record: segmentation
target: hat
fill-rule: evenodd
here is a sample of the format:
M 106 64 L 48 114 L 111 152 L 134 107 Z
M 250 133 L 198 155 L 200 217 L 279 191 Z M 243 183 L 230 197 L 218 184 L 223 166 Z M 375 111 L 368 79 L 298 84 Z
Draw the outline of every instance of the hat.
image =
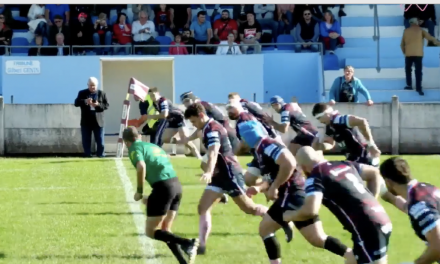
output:
M 281 97 L 276 95 L 277 96 L 272 96 L 274 97 L 270 98 L 270 104 L 277 104 L 275 103 L 283 104 L 284 102 L 284 101 Z
M 87 18 L 87 14 L 83 12 L 78 15 L 78 19 L 82 17 L 85 18 Z

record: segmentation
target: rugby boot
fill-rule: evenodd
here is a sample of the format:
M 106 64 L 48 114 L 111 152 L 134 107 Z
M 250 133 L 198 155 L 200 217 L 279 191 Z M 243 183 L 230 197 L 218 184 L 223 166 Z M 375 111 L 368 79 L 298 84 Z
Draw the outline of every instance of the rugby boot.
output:
M 288 222 L 290 223 L 285 223 L 282 227 L 285 233 L 286 237 L 286 239 L 287 243 L 291 242 L 291 239 L 292 241 L 294 235 L 293 230 L 294 230 L 294 226 L 293 222 Z
M 228 196 L 225 194 L 223 194 L 220 200 L 220 203 L 227 204 L 228 202 Z
M 198 252 L 199 244 L 199 240 L 196 238 L 192 239 L 191 239 L 190 243 L 186 245 L 181 245 L 181 248 L 188 257 L 188 264 L 192 264 L 194 263 Z

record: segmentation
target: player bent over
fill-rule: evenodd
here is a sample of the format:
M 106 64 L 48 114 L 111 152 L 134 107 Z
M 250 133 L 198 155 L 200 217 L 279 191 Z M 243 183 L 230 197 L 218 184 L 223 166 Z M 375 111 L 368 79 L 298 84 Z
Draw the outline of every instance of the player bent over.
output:
M 303 205 L 299 210 L 284 212 L 284 220 L 303 221 L 316 217 L 322 204 L 331 211 L 347 231 L 352 234 L 353 248 L 348 250 L 345 255 L 347 264 L 386 264 L 389 239 L 391 235 L 392 225 L 390 220 L 383 207 L 365 187 L 360 175 L 371 169 L 373 167 L 349 161 L 327 161 L 311 147 L 306 146 L 299 149 L 296 158 L 299 165 L 307 176 L 306 185 L 306 197 Z
M 242 138 L 249 146 L 254 147 L 263 174 L 267 175 L 262 183 L 248 189 L 248 194 L 255 194 L 259 192 L 266 192 L 269 199 L 275 200 L 260 224 L 259 229 L 259 233 L 264 243 L 271 264 L 281 263 L 281 258 L 280 247 L 274 233 L 287 223 L 283 218 L 283 213 L 287 210 L 294 210 L 301 207 L 305 199 L 304 182 L 304 178 L 300 175 L 296 169 L 296 160 L 287 148 L 275 140 L 268 137 L 261 131 L 250 123 L 244 123 L 241 128 Z M 339 256 L 343 256 L 348 248 L 337 239 L 326 235 L 323 230 L 322 224 L 317 215 L 313 218 L 294 222 L 294 224 L 306 240 L 316 247 L 323 248 Z
M 253 215 L 263 216 L 267 212 L 267 207 L 256 204 L 245 193 L 242 173 L 242 169 L 234 154 L 225 128 L 218 122 L 208 117 L 202 104 L 196 103 L 189 106 L 185 112 L 185 118 L 190 120 L 194 127 L 202 131 L 203 135 L 203 143 L 207 151 L 208 158 L 206 171 L 202 175 L 201 179 L 209 184 L 204 191 L 198 205 L 198 212 L 200 217 L 199 228 L 199 234 L 200 242 L 199 253 L 204 255 L 206 247 L 206 243 L 211 227 L 211 209 L 214 203 L 221 197 L 223 193 L 227 193 L 243 212 Z
M 316 137 L 313 143 L 313 147 L 318 150 L 326 151 L 334 148 L 335 142 L 340 146 L 348 161 L 354 161 L 363 164 L 378 166 L 380 162 L 380 152 L 374 142 L 368 122 L 365 118 L 352 115 L 342 115 L 327 104 L 323 103 L 319 103 L 314 105 L 312 112 L 313 116 L 320 122 L 326 126 L 324 135 Z M 385 183 L 382 182 L 381 198 L 392 204 L 402 211 L 406 211 L 405 202 L 403 198 L 398 196 L 396 197 L 386 190 Z
M 270 99 L 271 107 L 278 113 L 281 115 L 281 123 L 278 123 L 273 120 L 273 118 L 268 115 L 264 115 L 264 120 L 270 124 L 278 131 L 284 134 L 288 132 L 289 126 L 295 131 L 296 135 L 294 139 L 290 142 L 289 149 L 295 156 L 298 149 L 303 146 L 311 146 L 318 132 L 317 128 L 315 127 L 307 120 L 305 115 L 297 103 L 285 103 L 283 99 L 279 96 L 275 96 Z
M 440 263 L 440 199 L 440 190 L 436 187 L 428 183 L 420 182 L 413 178 L 409 165 L 406 160 L 400 157 L 392 157 L 383 162 L 380 167 L 381 174 L 384 178 L 389 191 L 396 195 L 406 198 L 408 205 L 408 213 L 412 227 L 418 237 L 427 244 L 427 248 L 418 259 L 413 262 L 407 262 L 401 264 L 423 264 Z
M 156 145 L 142 141 L 140 135 L 135 127 L 128 127 L 123 132 L 123 139 L 129 151 L 129 157 L 133 165 L 137 171 L 137 189 L 134 198 L 137 202 L 143 198 L 143 190 L 144 178 L 149 183 L 152 188 L 151 194 L 147 199 L 147 208 L 146 235 L 153 239 L 165 242 L 179 262 L 181 264 L 192 264 L 195 260 L 199 243 L 198 239 L 186 239 L 171 233 L 171 228 L 178 211 L 182 194 L 182 187 L 171 164 L 165 151 Z M 188 255 L 188 261 L 182 256 L 181 249 Z
M 164 142 L 171 143 L 171 141 L 178 133 L 181 138 L 185 138 L 187 134 L 184 121 L 183 112 L 178 108 L 173 105 L 169 100 L 164 97 L 160 95 L 159 91 L 155 86 L 149 90 L 149 94 L 154 103 L 153 105 L 160 114 L 158 115 L 147 115 L 147 119 L 159 119 L 159 123 L 155 137 L 154 142 L 157 145 L 161 147 Z M 185 144 L 190 150 L 193 156 L 201 160 L 201 156 L 193 142 L 189 142 Z

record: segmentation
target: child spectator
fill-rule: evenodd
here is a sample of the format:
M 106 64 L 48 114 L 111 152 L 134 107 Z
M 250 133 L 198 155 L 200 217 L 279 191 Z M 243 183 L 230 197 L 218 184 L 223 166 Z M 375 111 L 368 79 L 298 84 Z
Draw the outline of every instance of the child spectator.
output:
M 333 54 L 336 49 L 338 45 L 342 45 L 345 44 L 345 40 L 341 35 L 341 27 L 339 23 L 334 17 L 331 11 L 327 10 L 324 15 L 324 19 L 325 20 L 320 23 L 320 34 L 325 47 L 330 52 L 328 53 Z
M 188 52 L 186 47 L 180 45 L 182 45 L 181 40 L 181 35 L 179 34 L 178 33 L 175 37 L 175 39 L 172 43 L 171 41 L 171 45 L 179 45 L 179 46 L 170 47 L 169 50 L 169 54 L 172 55 L 188 55 Z

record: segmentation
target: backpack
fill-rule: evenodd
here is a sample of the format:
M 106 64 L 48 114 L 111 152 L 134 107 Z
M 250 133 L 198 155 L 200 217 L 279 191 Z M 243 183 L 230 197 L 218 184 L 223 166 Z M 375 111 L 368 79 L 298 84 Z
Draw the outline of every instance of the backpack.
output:
M 342 86 L 342 83 L 343 77 L 338 77 L 340 78 L 340 82 L 339 87 L 340 85 L 339 98 L 339 102 L 355 102 L 354 94 L 354 90 L 352 86 L 350 84 L 348 88 L 348 89 Z

